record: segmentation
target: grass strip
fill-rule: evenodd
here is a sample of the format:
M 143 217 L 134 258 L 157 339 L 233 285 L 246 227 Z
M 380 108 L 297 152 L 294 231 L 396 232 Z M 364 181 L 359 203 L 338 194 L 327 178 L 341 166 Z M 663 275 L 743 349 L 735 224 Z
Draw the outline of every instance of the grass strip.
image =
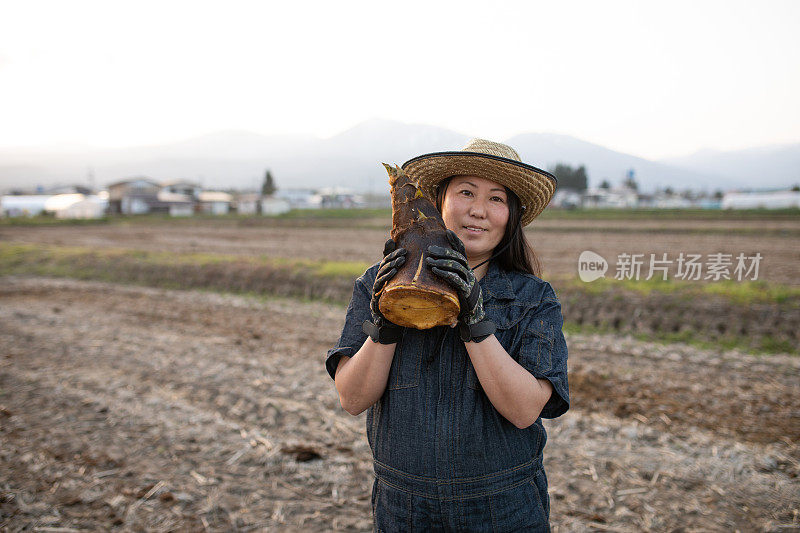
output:
M 709 282 L 657 278 L 633 280 L 619 280 L 612 278 L 603 278 L 590 282 L 584 282 L 575 277 L 553 279 L 552 284 L 558 288 L 581 291 L 591 294 L 604 294 L 630 292 L 646 296 L 653 294 L 671 294 L 687 301 L 712 296 L 723 298 L 732 304 L 743 305 L 776 303 L 795 308 L 800 308 L 800 287 L 769 282 L 762 280 L 724 280 Z
M 684 343 L 705 350 L 738 350 L 743 352 L 757 355 L 786 354 L 800 355 L 796 343 L 791 340 L 773 335 L 763 335 L 757 339 L 736 335 L 729 335 L 711 339 L 704 332 L 698 331 L 672 332 L 659 331 L 650 333 L 632 332 L 625 332 L 632 337 L 641 341 L 665 344 Z M 620 331 L 607 325 L 596 326 L 577 323 L 566 319 L 562 330 L 567 334 L 584 334 L 621 335 Z
M 70 274 L 64 277 L 73 277 L 78 268 L 94 262 L 101 267 L 122 260 L 146 265 L 163 266 L 204 266 L 217 264 L 246 265 L 304 272 L 314 276 L 327 277 L 347 277 L 354 278 L 362 274 L 369 264 L 361 262 L 350 262 L 281 258 L 274 258 L 266 256 L 245 256 L 205 253 L 178 253 L 117 248 L 94 249 L 86 247 L 62 246 L 16 243 L 0 243 L 0 268 L 8 274 L 28 273 L 32 270 L 46 271 L 51 275 Z
M 0 243 L 0 275 L 30 275 L 125 283 L 176 289 L 207 289 L 232 293 L 264 294 L 341 302 L 351 294 L 354 279 L 370 265 L 354 262 L 313 261 L 309 260 L 193 253 L 182 254 L 124 249 L 92 249 L 84 247 L 69 247 L 42 245 Z

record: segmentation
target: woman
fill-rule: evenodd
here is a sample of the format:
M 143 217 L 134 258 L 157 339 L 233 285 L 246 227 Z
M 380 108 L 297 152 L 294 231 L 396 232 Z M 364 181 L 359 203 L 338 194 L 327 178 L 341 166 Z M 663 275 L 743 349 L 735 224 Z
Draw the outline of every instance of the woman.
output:
M 438 205 L 454 250 L 433 246 L 428 249 L 427 266 L 456 289 L 461 305 L 458 328 L 440 327 L 424 330 L 397 327 L 381 315 L 376 302 L 383 286 L 405 261 L 405 250 L 388 241 L 383 261 L 371 267 L 356 282 L 340 341 L 328 354 L 326 366 L 335 383 L 342 407 L 355 416 L 367 409 L 367 433 L 374 460 L 373 511 L 376 531 L 545 531 L 549 530 L 549 502 L 541 455 L 547 438 L 540 418 L 555 418 L 568 410 L 567 355 L 559 303 L 551 286 L 539 278 L 539 266 L 521 230 L 545 208 L 555 189 L 555 177 L 522 162 L 516 152 L 506 145 L 474 138 L 462 151 L 427 154 L 404 163 L 403 168 Z

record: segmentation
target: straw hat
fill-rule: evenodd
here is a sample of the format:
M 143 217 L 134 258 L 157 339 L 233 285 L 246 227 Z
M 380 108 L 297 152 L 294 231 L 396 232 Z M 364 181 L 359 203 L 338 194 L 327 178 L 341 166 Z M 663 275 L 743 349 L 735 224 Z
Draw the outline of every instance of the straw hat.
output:
M 441 181 L 455 175 L 473 175 L 492 180 L 507 187 L 519 197 L 523 208 L 521 223 L 524 227 L 544 210 L 555 192 L 557 180 L 552 174 L 522 162 L 516 151 L 507 145 L 486 140 L 474 138 L 460 151 L 450 151 L 425 154 L 409 160 L 402 165 L 404 171 L 419 182 L 424 194 L 431 198 L 435 198 L 438 185 Z

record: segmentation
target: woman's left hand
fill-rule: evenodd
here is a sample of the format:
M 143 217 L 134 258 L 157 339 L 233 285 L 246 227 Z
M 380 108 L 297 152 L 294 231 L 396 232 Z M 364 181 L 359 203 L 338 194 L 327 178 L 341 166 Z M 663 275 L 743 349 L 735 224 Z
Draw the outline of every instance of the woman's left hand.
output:
M 456 290 L 458 294 L 461 311 L 459 317 L 459 321 L 469 325 L 475 324 L 483 320 L 485 313 L 483 307 L 481 290 L 474 273 L 468 265 L 468 261 L 463 253 L 452 249 L 431 244 L 428 248 L 428 256 L 426 262 L 433 272 Z

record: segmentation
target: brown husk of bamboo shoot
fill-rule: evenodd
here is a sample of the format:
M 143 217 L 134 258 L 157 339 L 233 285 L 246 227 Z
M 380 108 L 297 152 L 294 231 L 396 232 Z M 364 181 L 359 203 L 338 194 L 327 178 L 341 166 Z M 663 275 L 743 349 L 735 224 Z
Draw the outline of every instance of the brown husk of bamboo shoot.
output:
M 390 177 L 393 215 L 391 237 L 398 246 L 408 250 L 405 262 L 394 277 L 384 286 L 379 302 L 379 309 L 388 320 L 401 326 L 419 329 L 428 329 L 436 326 L 456 324 L 460 309 L 457 294 L 452 288 L 434 274 L 425 263 L 428 246 L 433 244 L 444 247 L 450 247 L 446 234 L 446 228 L 439 212 L 430 200 L 424 196 L 418 184 L 400 168 L 384 165 Z

